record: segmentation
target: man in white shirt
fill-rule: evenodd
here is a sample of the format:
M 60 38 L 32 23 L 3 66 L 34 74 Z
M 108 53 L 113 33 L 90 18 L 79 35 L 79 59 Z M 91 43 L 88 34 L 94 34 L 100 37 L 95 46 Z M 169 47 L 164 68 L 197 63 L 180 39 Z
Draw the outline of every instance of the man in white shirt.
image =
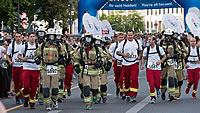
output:
M 146 58 L 146 72 L 147 80 L 149 84 L 150 95 L 151 99 L 150 98 L 150 103 L 154 104 L 156 99 L 155 90 L 156 87 L 158 97 L 160 93 L 159 88 L 160 90 L 161 80 L 161 62 L 163 62 L 166 58 L 165 52 L 164 52 L 163 48 L 158 46 L 155 44 L 156 40 L 156 38 L 154 37 L 149 37 L 148 40 L 148 42 L 150 46 L 144 49 L 142 61 L 141 68 L 142 71 L 144 68 L 145 60 Z
M 34 53 L 38 47 L 38 46 L 35 42 L 35 35 L 34 33 L 30 33 L 28 37 L 29 37 L 29 42 L 24 44 L 23 47 L 22 45 L 18 54 L 18 57 L 19 59 L 24 61 L 23 66 L 23 89 L 24 87 L 23 93 L 25 100 L 24 107 L 28 107 L 28 101 L 30 105 L 31 110 L 32 109 L 34 109 L 35 102 L 35 98 L 34 98 L 36 94 L 38 86 L 39 86 L 40 67 L 40 66 L 35 63 L 34 55 L 35 57 Z
M 119 33 L 117 37 L 117 41 L 115 43 L 111 44 L 110 49 L 109 47 L 109 52 L 110 52 L 112 56 L 113 64 L 114 70 L 113 68 L 114 74 L 114 78 L 115 76 L 114 80 L 116 85 L 117 90 L 116 91 L 116 95 L 119 96 L 119 92 L 124 92 L 122 91 L 123 89 L 124 88 L 119 86 L 121 86 L 120 83 L 120 78 L 122 66 L 121 62 L 122 60 L 120 55 L 119 57 L 116 53 L 116 49 L 117 50 L 119 44 L 124 40 L 124 36 L 123 33 Z M 123 86 L 123 84 L 121 85 Z M 119 89 L 121 88 L 121 90 Z
M 118 47 L 117 50 L 117 55 L 122 56 L 122 75 L 120 76 L 124 77 L 125 85 L 125 89 L 124 89 L 126 97 L 126 101 L 129 102 L 129 101 L 134 102 L 136 102 L 136 98 L 138 90 L 139 85 L 138 81 L 139 69 L 139 61 L 137 61 L 141 58 L 141 54 L 142 48 L 140 44 L 139 46 L 139 42 L 135 39 L 134 38 L 134 31 L 130 30 L 127 33 L 127 39 L 121 42 Z
M 15 88 L 16 100 L 16 104 L 20 104 L 20 97 L 23 104 L 24 100 L 23 101 L 21 90 L 22 92 L 22 80 L 23 76 L 22 78 L 23 70 L 23 61 L 19 59 L 18 59 L 17 55 L 22 45 L 22 38 L 20 33 L 16 33 L 15 35 L 15 39 L 9 46 L 7 52 L 7 57 L 6 57 L 9 63 L 12 67 L 12 76 L 14 83 Z
M 192 97 L 195 98 L 196 98 L 196 95 L 199 81 L 200 67 L 200 57 L 199 52 L 200 54 L 200 47 L 199 49 L 196 45 L 196 39 L 194 38 L 190 38 L 190 46 L 188 48 L 189 50 L 188 55 L 186 59 L 186 63 L 184 63 L 186 68 L 187 68 L 188 76 L 188 82 L 187 87 L 185 92 L 187 93 L 185 94 L 188 94 L 190 89 L 193 84 L 194 84 L 193 89 Z

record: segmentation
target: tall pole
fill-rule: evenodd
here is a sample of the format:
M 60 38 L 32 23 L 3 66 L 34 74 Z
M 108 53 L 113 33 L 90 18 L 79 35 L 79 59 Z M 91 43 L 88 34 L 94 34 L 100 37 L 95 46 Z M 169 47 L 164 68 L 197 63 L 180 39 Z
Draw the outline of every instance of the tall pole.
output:
M 72 34 L 72 4 L 70 2 L 70 34 Z
M 20 7 L 19 0 L 18 1 L 18 27 L 17 31 L 20 32 Z

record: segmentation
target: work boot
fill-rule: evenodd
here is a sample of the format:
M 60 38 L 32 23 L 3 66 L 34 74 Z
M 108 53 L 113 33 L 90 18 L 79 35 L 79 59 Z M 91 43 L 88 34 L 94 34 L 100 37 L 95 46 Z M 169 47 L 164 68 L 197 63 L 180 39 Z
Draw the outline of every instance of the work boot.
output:
M 122 100 L 125 100 L 126 98 L 126 96 L 124 92 L 121 96 Z
M 97 96 L 93 96 L 93 101 L 95 104 L 99 104 L 98 99 L 98 97 Z
M 193 99 L 196 99 L 196 95 L 197 94 L 193 93 L 192 94 Z
M 116 91 L 116 96 L 119 97 L 120 89 L 121 88 L 117 88 Z
M 28 107 L 28 101 L 25 101 L 24 103 L 24 107 Z
M 186 88 L 186 89 L 185 93 L 188 94 L 189 94 L 189 92 L 190 88 Z
M 18 99 L 16 99 L 16 104 L 20 104 L 20 100 Z
M 30 109 L 35 109 L 35 103 L 29 103 L 30 105 Z
M 174 96 L 170 96 L 169 94 L 169 98 L 168 101 L 170 101 L 174 100 Z
M 60 103 L 62 103 L 62 100 L 63 99 L 59 98 L 56 100 Z
M 162 93 L 161 97 L 163 101 L 164 101 L 166 97 L 165 98 L 165 93 Z
M 126 101 L 129 102 L 130 102 L 130 96 L 126 96 Z
M 106 103 L 107 99 L 108 98 L 102 98 L 103 103 Z
M 89 106 L 85 106 L 86 110 L 91 110 L 92 108 L 92 107 L 88 105 Z
M 47 111 L 51 111 L 53 109 L 49 106 L 47 106 L 46 109 Z

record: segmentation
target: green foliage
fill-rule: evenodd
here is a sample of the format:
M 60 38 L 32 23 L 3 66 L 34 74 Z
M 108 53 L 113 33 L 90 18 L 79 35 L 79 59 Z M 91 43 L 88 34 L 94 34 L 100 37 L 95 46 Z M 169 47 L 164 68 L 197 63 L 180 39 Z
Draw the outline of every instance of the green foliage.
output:
M 120 15 L 118 14 L 124 12 L 122 11 L 117 11 L 117 14 L 116 15 L 112 14 L 108 16 L 104 15 L 106 14 L 102 14 L 101 18 L 100 16 L 100 20 L 108 20 L 111 24 L 114 30 L 119 31 L 125 32 L 131 29 L 134 29 L 136 33 L 140 32 L 144 32 L 145 31 L 143 17 L 141 16 L 135 11 L 129 12 L 132 13 L 127 16 L 125 15 Z

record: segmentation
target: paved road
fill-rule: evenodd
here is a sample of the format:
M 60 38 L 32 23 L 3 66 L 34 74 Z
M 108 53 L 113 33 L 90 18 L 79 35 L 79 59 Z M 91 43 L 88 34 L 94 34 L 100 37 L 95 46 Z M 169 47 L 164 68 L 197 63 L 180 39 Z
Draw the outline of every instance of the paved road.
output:
M 16 107 L 14 98 L 12 97 L 11 97 L 7 99 L 3 99 L 1 100 L 9 111 L 7 112 L 10 113 L 200 113 L 200 96 L 198 95 L 197 95 L 197 99 L 192 99 L 191 94 L 187 95 L 184 93 L 187 81 L 184 81 L 184 84 L 182 92 L 182 96 L 181 100 L 169 102 L 167 101 L 162 101 L 161 99 L 157 99 L 156 104 L 149 104 L 149 96 L 148 85 L 146 79 L 145 71 L 140 71 L 139 82 L 139 91 L 136 103 L 128 103 L 115 96 L 115 85 L 113 79 L 113 72 L 109 72 L 108 96 L 108 100 L 106 104 L 101 104 L 97 105 L 93 104 L 93 109 L 89 111 L 85 110 L 84 108 L 84 104 L 83 100 L 80 99 L 80 93 L 79 88 L 75 87 L 77 86 L 77 82 L 75 79 L 73 85 L 74 89 L 72 91 L 72 96 L 67 98 L 63 103 L 59 104 L 59 109 L 48 112 L 44 109 L 44 106 L 42 106 L 37 103 L 36 105 L 36 109 L 32 110 L 28 108 L 24 108 L 22 105 Z M 199 90 L 198 94 L 200 94 Z

